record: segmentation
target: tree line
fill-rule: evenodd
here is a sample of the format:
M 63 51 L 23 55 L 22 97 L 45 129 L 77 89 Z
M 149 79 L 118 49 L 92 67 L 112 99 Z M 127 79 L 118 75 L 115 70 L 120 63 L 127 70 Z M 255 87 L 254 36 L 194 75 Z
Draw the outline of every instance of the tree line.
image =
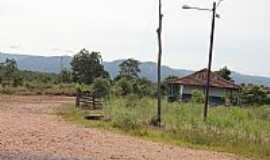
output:
M 114 78 L 110 77 L 110 75 L 104 68 L 101 52 L 90 52 L 85 49 L 83 49 L 74 56 L 71 62 L 71 69 L 63 69 L 59 74 L 24 71 L 18 69 L 16 61 L 13 59 L 6 59 L 6 61 L 0 64 L 0 83 L 2 87 L 9 86 L 17 87 L 20 86 L 25 86 L 29 88 L 34 84 L 38 85 L 45 84 L 55 85 L 60 84 L 75 84 L 76 90 L 81 91 L 89 91 L 101 97 L 107 97 L 111 95 L 118 96 L 134 95 L 140 97 L 146 96 L 155 97 L 157 96 L 156 85 L 155 83 L 141 76 L 140 63 L 139 61 L 131 58 L 124 61 L 119 65 L 119 74 Z M 246 84 L 241 84 L 240 96 L 242 104 L 270 104 L 269 95 L 270 93 L 268 88 L 262 85 Z M 164 79 L 161 84 L 161 93 L 163 97 L 167 95 L 168 91 L 168 82 L 179 77 L 173 75 Z M 226 67 L 225 67 L 216 72 L 218 74 L 228 81 L 234 81 L 231 77 L 231 71 Z M 200 101 L 203 99 L 198 97 L 199 93 L 195 93 L 194 97 Z

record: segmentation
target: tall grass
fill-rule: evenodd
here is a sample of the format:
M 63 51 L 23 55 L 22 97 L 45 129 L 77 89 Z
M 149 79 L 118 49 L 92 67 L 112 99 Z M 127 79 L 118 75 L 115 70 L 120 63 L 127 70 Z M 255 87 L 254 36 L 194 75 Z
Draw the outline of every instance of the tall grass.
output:
M 4 94 L 15 95 L 13 94 L 20 95 L 62 95 L 71 96 L 76 95 L 76 84 L 56 84 L 38 83 L 26 83 L 25 85 L 16 87 L 11 86 L 7 86 L 3 87 L 0 83 L 0 94 Z
M 201 146 L 220 151 L 223 151 L 240 154 L 257 158 L 270 159 L 270 106 L 266 106 L 254 108 L 226 107 L 220 107 L 210 108 L 208 120 L 205 123 L 202 119 L 203 107 L 201 104 L 191 103 L 168 103 L 163 100 L 162 116 L 162 120 L 164 124 L 164 128 L 158 130 L 152 127 L 151 123 L 156 114 L 156 101 L 149 98 L 142 98 L 140 99 L 134 96 L 129 96 L 124 98 L 112 98 L 106 102 L 104 109 L 104 113 L 111 118 L 111 122 L 105 122 L 107 127 L 116 128 L 122 131 L 149 138 L 168 141 L 177 144 L 190 144 L 194 146 Z

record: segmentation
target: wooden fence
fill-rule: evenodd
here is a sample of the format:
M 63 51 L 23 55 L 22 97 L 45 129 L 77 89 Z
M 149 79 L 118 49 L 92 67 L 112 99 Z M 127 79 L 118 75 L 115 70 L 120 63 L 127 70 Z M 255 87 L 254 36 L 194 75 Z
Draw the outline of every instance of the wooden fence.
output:
M 77 93 L 76 98 L 76 107 L 80 107 L 84 109 L 89 109 L 93 110 L 102 109 L 103 105 L 103 100 L 90 93 L 86 92 L 82 93 Z

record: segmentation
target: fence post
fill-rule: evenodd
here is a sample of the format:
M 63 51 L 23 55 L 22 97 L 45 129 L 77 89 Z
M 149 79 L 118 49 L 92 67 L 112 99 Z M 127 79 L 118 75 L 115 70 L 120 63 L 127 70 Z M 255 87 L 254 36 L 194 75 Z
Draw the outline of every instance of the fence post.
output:
M 96 108 L 95 99 L 95 94 L 92 95 L 93 106 L 94 110 Z
M 79 90 L 76 94 L 76 105 L 75 103 L 76 107 L 78 107 L 80 106 L 80 93 Z

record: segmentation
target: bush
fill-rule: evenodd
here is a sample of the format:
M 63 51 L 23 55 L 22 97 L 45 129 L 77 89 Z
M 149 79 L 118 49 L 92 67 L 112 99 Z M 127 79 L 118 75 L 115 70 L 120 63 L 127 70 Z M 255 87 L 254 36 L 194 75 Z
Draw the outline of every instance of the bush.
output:
M 76 87 L 77 92 L 90 92 L 90 90 L 91 90 L 89 85 L 83 84 L 76 84 L 75 89 Z
M 100 79 L 96 79 L 92 85 L 91 88 L 91 92 L 97 96 L 98 97 L 105 97 L 109 95 L 110 91 L 111 84 L 110 83 L 108 80 L 99 78 Z
M 114 87 L 113 91 L 115 95 L 120 96 L 125 96 L 132 93 L 133 91 L 133 87 L 131 82 L 126 78 L 120 78 L 122 79 L 118 80 L 114 86 Z
M 240 93 L 242 103 L 248 105 L 261 105 L 266 104 L 270 101 L 268 95 L 267 91 L 264 86 L 260 86 L 249 84 L 251 85 L 243 85 L 241 88 L 241 95 Z
M 140 97 L 151 96 L 153 97 L 155 93 L 155 89 L 151 81 L 150 81 L 145 78 L 140 78 L 142 79 L 138 79 L 134 81 L 133 86 L 134 93 L 138 95 Z
M 6 86 L 1 88 L 1 93 L 4 94 L 10 95 L 15 94 L 15 91 L 13 87 Z
M 23 86 L 23 78 L 18 76 L 19 77 L 16 77 L 15 76 L 13 85 L 14 87 Z
M 194 90 L 193 92 L 192 90 L 192 102 L 197 103 L 204 103 L 204 97 L 205 97 L 203 93 L 204 92 L 202 92 L 198 90 Z

